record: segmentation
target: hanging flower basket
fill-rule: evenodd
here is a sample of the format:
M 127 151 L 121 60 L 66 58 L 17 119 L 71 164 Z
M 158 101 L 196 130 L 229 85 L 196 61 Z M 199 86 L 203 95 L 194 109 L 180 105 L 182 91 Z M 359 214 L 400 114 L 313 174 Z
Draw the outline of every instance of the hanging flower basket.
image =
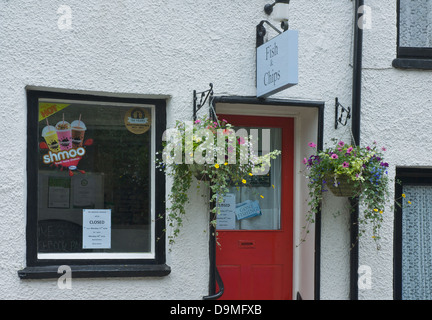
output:
M 194 163 L 190 165 L 189 166 L 189 171 L 191 171 L 192 175 L 199 181 L 209 181 L 208 170 L 207 166 L 204 164 L 198 164 Z
M 379 232 L 383 218 L 386 203 L 390 200 L 389 188 L 390 180 L 388 176 L 388 168 L 389 164 L 383 160 L 385 148 L 378 148 L 375 141 L 371 146 L 363 147 L 347 144 L 342 141 L 334 140 L 334 146 L 326 148 L 325 150 L 318 150 L 308 158 L 304 158 L 303 162 L 306 167 L 306 176 L 308 180 L 310 210 L 306 218 L 307 223 L 314 222 L 315 217 L 320 211 L 324 193 L 329 190 L 337 197 L 354 197 L 359 200 L 355 202 L 364 206 L 363 214 L 359 219 L 359 235 L 363 234 L 366 229 L 365 224 L 371 225 L 373 234 L 372 238 L 376 240 L 380 239 Z M 312 143 L 308 143 L 311 148 L 316 149 L 316 144 Z
M 170 206 L 166 208 L 167 223 L 172 229 L 173 235 L 169 236 L 170 243 L 174 243 L 174 238 L 179 234 L 180 228 L 185 222 L 186 211 L 185 207 L 189 201 L 189 191 L 194 177 L 201 182 L 211 190 L 210 202 L 212 216 L 216 216 L 220 209 L 217 204 L 222 202 L 224 196 L 232 186 L 247 186 L 247 178 L 255 174 L 259 174 L 271 165 L 271 160 L 277 158 L 281 153 L 278 149 L 259 156 L 253 150 L 254 143 L 249 135 L 239 136 L 231 125 L 224 119 L 215 121 L 209 118 L 186 122 L 176 121 L 176 125 L 168 130 L 163 145 L 161 156 L 156 159 L 157 168 L 172 178 L 171 191 L 168 195 Z M 198 189 L 202 183 L 198 183 Z M 214 219 L 211 223 L 217 223 Z
M 354 181 L 347 175 L 341 174 L 343 175 L 332 175 L 328 174 L 324 176 L 324 181 L 326 181 L 327 188 L 332 192 L 332 194 L 338 197 L 354 197 L 360 194 L 362 189 L 358 181 Z

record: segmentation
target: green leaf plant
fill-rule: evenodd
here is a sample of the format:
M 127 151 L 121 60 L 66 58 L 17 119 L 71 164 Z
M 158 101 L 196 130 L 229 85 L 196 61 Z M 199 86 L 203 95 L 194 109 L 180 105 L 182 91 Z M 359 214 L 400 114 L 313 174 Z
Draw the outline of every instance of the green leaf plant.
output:
M 277 150 L 258 156 L 258 152 L 254 152 L 252 141 L 253 137 L 249 135 L 238 135 L 233 126 L 224 119 L 215 121 L 208 118 L 203 118 L 195 121 L 183 122 L 177 121 L 175 126 L 167 131 L 164 137 L 163 152 L 157 152 L 156 168 L 165 172 L 166 176 L 171 178 L 172 184 L 168 198 L 170 205 L 166 209 L 167 224 L 172 230 L 172 234 L 168 236 L 170 244 L 173 244 L 185 222 L 186 211 L 185 207 L 189 202 L 189 193 L 194 178 L 198 181 L 198 189 L 203 185 L 208 187 L 210 192 L 209 203 L 211 218 L 211 224 L 216 225 L 216 218 L 220 211 L 218 204 L 224 202 L 224 197 L 231 187 L 247 186 L 249 177 L 267 172 L 272 160 L 279 156 L 281 152 Z
M 310 209 L 306 217 L 306 235 L 309 231 L 308 226 L 315 221 L 315 217 L 319 213 L 324 193 L 330 190 L 335 193 L 345 184 L 349 184 L 352 193 L 347 196 L 350 201 L 350 209 L 354 211 L 356 204 L 365 209 L 359 215 L 358 223 L 359 237 L 365 235 L 369 226 L 373 232 L 371 236 L 377 245 L 377 249 L 381 248 L 378 242 L 381 238 L 380 231 L 384 219 L 386 203 L 390 200 L 389 186 L 391 181 L 388 174 L 389 165 L 384 159 L 385 147 L 379 148 L 375 140 L 370 146 L 362 147 L 349 144 L 332 138 L 334 145 L 324 150 L 317 150 L 316 145 L 312 142 L 308 144 L 316 152 L 308 158 L 302 159 L 305 166 L 305 175 L 308 180 L 309 198 L 308 204 Z

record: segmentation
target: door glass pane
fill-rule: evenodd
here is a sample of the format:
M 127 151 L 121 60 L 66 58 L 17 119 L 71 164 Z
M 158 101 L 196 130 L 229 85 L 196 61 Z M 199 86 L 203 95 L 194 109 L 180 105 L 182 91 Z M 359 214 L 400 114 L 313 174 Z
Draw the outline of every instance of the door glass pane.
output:
M 225 225 L 219 223 L 220 219 L 218 216 L 218 230 L 224 229 L 239 230 L 276 230 L 280 229 L 281 191 L 281 155 L 275 159 L 271 160 L 271 166 L 268 172 L 263 175 L 255 175 L 247 178 L 246 186 L 234 187 L 230 187 L 230 198 L 235 205 L 231 207 L 230 214 L 235 223 Z M 264 151 L 282 150 L 282 128 L 253 128 L 249 127 L 245 128 L 251 136 L 258 134 L 258 155 Z M 242 209 L 247 208 L 256 208 L 247 212 L 255 211 L 260 213 L 257 215 L 244 215 Z M 245 218 L 242 216 L 251 216 Z
M 402 298 L 406 300 L 432 300 L 432 195 L 432 186 L 421 186 L 407 185 L 403 187 L 403 192 L 412 204 L 403 208 L 402 223 Z

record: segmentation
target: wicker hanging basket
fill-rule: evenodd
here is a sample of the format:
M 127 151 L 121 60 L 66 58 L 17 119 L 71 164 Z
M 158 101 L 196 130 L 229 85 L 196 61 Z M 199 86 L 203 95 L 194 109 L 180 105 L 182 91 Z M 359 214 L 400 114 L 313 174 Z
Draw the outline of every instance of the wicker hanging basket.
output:
M 208 181 L 209 179 L 208 174 L 202 172 L 207 168 L 205 164 L 198 164 L 194 163 L 189 166 L 189 169 L 192 173 L 195 178 L 200 181 Z
M 325 175 L 324 179 L 328 188 L 335 196 L 340 197 L 354 197 L 358 195 L 361 191 L 361 186 L 357 183 L 352 180 L 349 176 L 345 175 Z

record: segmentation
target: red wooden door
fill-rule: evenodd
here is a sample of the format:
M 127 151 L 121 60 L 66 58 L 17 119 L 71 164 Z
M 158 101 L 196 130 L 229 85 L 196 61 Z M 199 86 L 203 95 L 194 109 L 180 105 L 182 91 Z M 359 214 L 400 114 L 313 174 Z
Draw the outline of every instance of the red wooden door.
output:
M 219 117 L 227 120 L 238 128 L 266 128 L 272 130 L 270 136 L 272 143 L 272 149 L 277 149 L 283 152 L 272 165 L 269 176 L 262 184 L 258 183 L 256 187 L 250 187 L 252 191 L 233 191 L 236 203 L 238 204 L 248 200 L 254 194 L 259 196 L 257 200 L 262 208 L 262 215 L 237 221 L 234 229 L 217 229 L 217 239 L 219 244 L 216 249 L 216 263 L 224 285 L 224 293 L 221 299 L 235 300 L 240 299 L 271 299 L 275 300 L 292 299 L 293 214 L 293 179 L 294 127 L 293 118 L 285 118 L 223 115 Z

